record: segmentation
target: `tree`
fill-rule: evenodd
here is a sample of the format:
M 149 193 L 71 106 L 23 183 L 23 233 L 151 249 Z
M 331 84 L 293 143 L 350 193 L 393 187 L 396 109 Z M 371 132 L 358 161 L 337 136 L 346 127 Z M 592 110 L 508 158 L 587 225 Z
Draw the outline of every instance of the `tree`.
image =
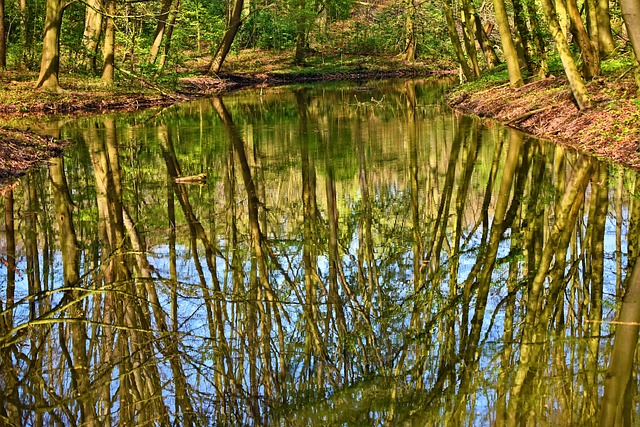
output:
M 169 12 L 172 4 L 172 0 L 164 0 L 161 9 L 160 13 L 158 16 L 158 20 L 150 52 L 150 62 L 154 64 L 159 53 L 160 48 L 162 41 L 166 28 L 167 21 L 169 17 Z
M 574 97 L 580 110 L 591 107 L 591 100 L 585 86 L 572 55 L 566 40 L 564 33 L 561 28 L 552 0 L 542 0 L 542 5 L 549 29 L 554 40 L 556 49 L 558 52 L 566 75 Z
M 640 58 L 640 2 L 636 0 L 621 0 L 620 4 L 622 15 L 633 50 L 637 59 Z
M 100 0 L 87 0 L 86 3 L 85 26 L 83 37 L 83 44 L 86 56 L 83 62 L 84 67 L 90 67 L 95 73 L 97 70 L 97 55 L 100 37 L 102 29 L 103 16 L 101 12 L 102 5 Z
M 416 30 L 417 8 L 414 0 L 406 0 L 406 6 L 408 10 L 405 17 L 405 48 L 402 57 L 408 61 L 414 61 L 417 57 L 417 37 Z
M 4 70 L 6 67 L 6 39 L 5 34 L 6 36 L 5 23 L 5 4 L 4 0 L 0 0 L 0 70 Z
M 600 54 L 604 57 L 609 55 L 615 51 L 615 43 L 612 35 L 610 14 L 609 9 L 609 0 L 597 0 L 596 5 L 599 44 Z
M 449 34 L 450 40 L 452 44 L 459 64 L 466 79 L 469 81 L 475 80 L 476 76 L 469 65 L 465 57 L 456 27 L 450 0 L 444 0 L 443 3 L 445 16 L 447 24 L 447 29 Z
M 69 5 L 63 0 L 46 0 L 46 10 L 41 64 L 39 76 L 36 83 L 36 87 L 55 92 L 61 92 L 62 88 L 60 87 L 58 78 L 60 61 L 60 33 L 63 15 L 65 8 Z
M 215 74 L 219 72 L 229 51 L 242 22 L 241 16 L 244 5 L 244 0 L 235 0 L 234 3 L 232 12 L 228 22 L 226 30 L 222 40 L 210 64 L 208 72 L 210 74 Z
M 503 0 L 493 0 L 497 24 L 498 24 L 499 31 L 504 54 L 507 65 L 510 82 L 510 86 L 515 88 L 523 85 L 523 82 L 519 66 L 518 56 L 515 47 L 511 33 L 507 14 L 504 2 Z
M 105 32 L 105 38 L 103 48 L 103 55 L 104 61 L 101 81 L 107 84 L 113 84 L 114 80 L 115 66 L 115 17 L 116 9 L 115 0 L 106 0 L 105 6 L 107 17 Z

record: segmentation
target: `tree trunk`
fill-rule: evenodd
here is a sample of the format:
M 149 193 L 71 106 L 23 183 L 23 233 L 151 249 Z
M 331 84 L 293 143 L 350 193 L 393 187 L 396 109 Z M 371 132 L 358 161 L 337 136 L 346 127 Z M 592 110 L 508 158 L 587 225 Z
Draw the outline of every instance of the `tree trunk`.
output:
M 159 65 L 157 70 L 162 70 L 166 62 L 167 57 L 169 53 L 173 31 L 178 14 L 178 9 L 180 5 L 180 0 L 173 0 L 172 9 L 169 16 L 167 26 L 168 24 L 168 28 L 166 28 L 165 33 L 164 40 L 165 38 L 163 53 L 161 57 Z
M 0 0 L 0 70 L 6 70 L 6 43 L 5 14 L 5 4 L 4 0 Z
M 465 77 L 469 81 L 473 81 L 475 77 L 465 57 L 456 28 L 453 12 L 451 8 L 450 0 L 445 0 L 443 3 L 448 32 L 460 66 Z
M 241 14 L 244 7 L 244 0 L 235 0 L 233 9 L 226 31 L 220 44 L 213 58 L 208 71 L 208 74 L 214 74 L 219 73 L 236 35 L 242 22 L 241 18 Z
M 476 77 L 479 77 L 481 73 L 477 58 L 476 41 L 474 37 L 475 32 L 474 31 L 472 6 L 469 0 L 462 0 L 462 15 L 463 37 L 465 45 L 465 49 L 473 67 L 473 71 Z
M 404 60 L 413 62 L 417 57 L 417 41 L 415 20 L 417 12 L 415 2 L 414 0 L 409 0 L 407 3 L 408 11 L 405 18 L 405 48 L 402 54 Z
M 568 0 L 567 3 L 569 13 L 571 20 L 572 27 L 577 37 L 579 46 L 582 53 L 584 68 L 584 72 L 585 78 L 590 79 L 600 74 L 600 66 L 597 49 L 595 49 L 583 24 L 580 12 L 578 8 L 576 0 Z
M 630 41 L 634 51 L 636 58 L 640 58 L 640 2 L 636 0 L 621 0 L 620 3 L 622 14 Z
M 599 48 L 601 56 L 605 57 L 613 53 L 615 49 L 615 42 L 613 38 L 611 27 L 611 20 L 609 10 L 609 0 L 596 0 L 596 9 L 598 30 Z
M 47 0 L 46 5 L 46 9 L 42 55 L 39 77 L 36 83 L 36 88 L 40 88 L 56 92 L 61 92 L 62 90 L 59 84 L 58 75 L 59 71 L 60 41 L 59 39 L 63 13 L 66 6 L 63 0 Z
M 574 97 L 580 110 L 591 107 L 591 100 L 585 86 L 571 53 L 564 34 L 560 26 L 552 0 L 542 0 L 543 11 L 547 20 L 548 26 L 551 34 L 553 38 Z
M 161 9 L 160 13 L 158 17 L 158 22 L 156 28 L 153 42 L 150 51 L 150 57 L 149 61 L 154 64 L 159 53 L 160 48 L 165 31 L 166 26 L 169 16 L 169 12 L 172 4 L 172 0 L 164 0 Z
M 474 12 L 474 18 L 475 26 L 476 38 L 479 42 L 482 50 L 485 56 L 486 61 L 489 68 L 493 68 L 500 63 L 500 61 L 495 51 L 494 45 L 487 32 L 492 32 L 489 30 L 485 31 L 479 16 L 477 12 Z
M 510 86 L 514 88 L 522 86 L 523 82 L 519 67 L 518 57 L 512 37 L 505 5 L 503 0 L 493 0 L 497 25 L 499 29 L 504 54 L 507 65 L 510 82 Z
M 513 0 L 514 18 L 514 25 L 516 29 L 516 34 L 518 34 L 521 41 L 522 51 L 522 59 L 528 71 L 532 74 L 534 73 L 534 69 L 529 49 L 531 38 L 530 32 L 526 24 L 523 3 L 522 5 L 521 0 Z
M 85 57 L 83 61 L 83 65 L 86 70 L 90 66 L 94 73 L 97 71 L 97 56 L 99 41 L 102 29 L 102 15 L 100 12 L 102 8 L 101 0 L 87 0 L 84 32 L 82 41 L 85 51 Z
M 115 0 L 106 0 L 105 6 L 107 17 L 105 32 L 105 37 L 103 49 L 103 55 L 104 61 L 101 81 L 107 84 L 113 84 L 114 80 L 115 54 L 115 14 L 116 10 L 115 5 Z

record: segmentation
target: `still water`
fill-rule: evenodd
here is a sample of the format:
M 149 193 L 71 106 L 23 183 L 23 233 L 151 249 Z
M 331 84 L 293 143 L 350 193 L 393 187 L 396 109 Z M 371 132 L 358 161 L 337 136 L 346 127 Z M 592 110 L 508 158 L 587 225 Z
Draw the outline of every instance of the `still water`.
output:
M 246 91 L 138 113 L 55 120 L 42 125 L 41 131 L 76 142 L 64 155 L 3 192 L 0 243 L 0 425 L 33 426 L 173 425 L 384 426 L 612 425 L 614 417 L 633 424 L 638 412 L 636 349 L 640 316 L 640 270 L 633 273 L 640 232 L 640 200 L 635 196 L 637 175 L 511 130 L 452 112 L 443 103 L 445 84 L 432 80 L 302 86 Z M 176 183 L 177 177 L 193 177 L 185 183 Z

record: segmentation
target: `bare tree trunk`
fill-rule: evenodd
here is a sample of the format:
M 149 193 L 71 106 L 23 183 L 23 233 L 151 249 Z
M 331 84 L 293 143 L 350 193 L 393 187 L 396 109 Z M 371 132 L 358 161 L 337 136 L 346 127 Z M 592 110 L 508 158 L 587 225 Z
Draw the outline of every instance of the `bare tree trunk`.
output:
M 36 83 L 36 88 L 40 88 L 56 92 L 62 92 L 58 78 L 60 59 L 60 41 L 59 39 L 63 13 L 66 6 L 63 0 L 47 0 L 46 5 L 46 10 L 41 63 L 39 76 Z
M 610 13 L 609 0 L 596 0 L 596 8 L 598 31 L 599 47 L 601 56 L 605 57 L 613 53 L 615 49 L 615 42 L 612 34 Z
M 585 78 L 590 79 L 600 74 L 600 65 L 597 48 L 592 45 L 591 40 L 583 23 L 582 19 L 576 0 L 567 0 L 568 9 L 571 20 L 572 27 L 577 37 L 579 46 L 582 54 L 584 66 L 584 72 Z
M 408 9 L 405 18 L 405 48 L 402 54 L 403 59 L 410 61 L 415 61 L 417 54 L 417 40 L 415 22 L 417 13 L 415 1 L 413 0 L 407 0 L 406 5 Z
M 114 80 L 115 56 L 115 17 L 116 9 L 115 0 L 105 0 L 105 7 L 107 16 L 103 49 L 103 57 L 104 61 L 101 81 L 107 84 L 113 84 Z
M 475 27 L 476 37 L 485 56 L 486 61 L 489 68 L 492 68 L 500 63 L 500 61 L 495 51 L 495 47 L 493 42 L 490 38 L 488 32 L 490 33 L 490 30 L 485 31 L 479 16 L 477 12 L 474 11 L 474 21 Z
M 464 39 L 465 49 L 473 67 L 473 71 L 476 77 L 480 77 L 481 73 L 477 58 L 476 41 L 474 37 L 475 33 L 473 19 L 474 21 L 472 6 L 469 0 L 462 0 L 461 4 L 462 10 L 462 16 L 461 14 L 462 23 L 463 41 Z M 477 43 L 481 43 L 479 39 Z
M 82 41 L 85 51 L 85 57 L 83 61 L 84 68 L 92 67 L 91 68 L 95 73 L 97 70 L 97 57 L 100 35 L 101 35 L 103 18 L 101 13 L 102 5 L 100 0 L 87 0 L 84 32 Z
M 636 58 L 640 58 L 640 3 L 636 0 L 621 0 L 620 4 L 622 15 Z
M 514 88 L 522 86 L 523 82 L 519 66 L 518 57 L 512 37 L 508 18 L 504 2 L 503 0 L 493 0 L 496 19 L 500 34 L 504 54 L 507 65 L 510 82 L 510 86 Z
M 172 9 L 169 15 L 168 22 L 168 27 L 165 31 L 164 42 L 164 46 L 163 53 L 161 57 L 158 69 L 161 70 L 163 69 L 170 50 L 172 36 L 178 14 L 178 10 L 180 5 L 180 0 L 173 0 Z
M 542 0 L 542 5 L 549 29 L 553 38 L 562 63 L 573 94 L 580 110 L 591 107 L 591 100 L 576 65 L 570 50 L 565 36 L 560 26 L 553 2 L 550 0 Z
M 154 64 L 159 53 L 166 27 L 169 16 L 169 12 L 173 1 L 171 0 L 164 0 L 160 11 L 152 45 L 150 49 L 150 56 L 149 61 Z
M 244 0 L 235 0 L 232 13 L 226 31 L 220 44 L 213 58 L 209 67 L 208 74 L 215 74 L 219 73 L 237 33 L 242 22 L 241 17 L 242 11 L 244 7 Z
M 5 17 L 5 0 L 0 0 L 0 70 L 6 70 L 6 38 Z
M 458 35 L 451 5 L 451 0 L 444 0 L 443 4 L 447 25 L 448 33 L 458 60 L 458 62 L 467 81 L 471 81 L 476 78 L 465 57 L 460 40 Z

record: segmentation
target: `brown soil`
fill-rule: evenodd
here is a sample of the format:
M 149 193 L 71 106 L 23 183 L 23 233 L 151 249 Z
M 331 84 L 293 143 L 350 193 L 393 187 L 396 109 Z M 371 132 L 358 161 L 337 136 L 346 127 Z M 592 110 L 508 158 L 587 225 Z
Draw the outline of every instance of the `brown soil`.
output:
M 467 113 L 490 118 L 538 137 L 573 147 L 598 157 L 640 171 L 640 110 L 638 106 L 636 87 L 633 79 L 601 79 L 592 81 L 587 86 L 593 101 L 593 108 L 580 112 L 574 102 L 566 79 L 550 77 L 545 79 L 534 81 L 514 90 L 506 85 L 477 92 L 460 92 L 451 94 L 449 101 L 450 105 Z

